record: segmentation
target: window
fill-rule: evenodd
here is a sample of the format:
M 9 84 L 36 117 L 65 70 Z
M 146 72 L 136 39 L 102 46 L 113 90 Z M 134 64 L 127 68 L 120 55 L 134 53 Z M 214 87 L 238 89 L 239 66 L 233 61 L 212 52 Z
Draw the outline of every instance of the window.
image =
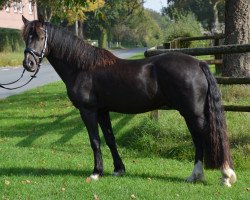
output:
M 5 7 L 5 11 L 9 13 L 10 11 L 10 7 L 9 3 L 10 2 L 6 3 Z
M 14 13 L 17 13 L 18 12 L 18 8 L 17 1 L 14 1 L 13 4 Z
M 33 10 L 33 7 L 32 2 L 33 1 L 29 0 L 29 14 L 32 14 Z
M 23 12 L 23 6 L 21 0 L 18 4 L 18 9 L 20 14 L 24 13 Z

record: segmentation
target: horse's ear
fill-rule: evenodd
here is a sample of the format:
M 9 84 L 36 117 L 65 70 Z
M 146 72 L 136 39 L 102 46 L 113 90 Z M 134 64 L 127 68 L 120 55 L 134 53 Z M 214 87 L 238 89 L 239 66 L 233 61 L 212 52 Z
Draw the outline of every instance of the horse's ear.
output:
M 29 23 L 29 19 L 28 21 L 22 14 L 22 20 L 25 26 L 27 23 Z
M 44 17 L 41 15 L 38 16 L 38 21 L 42 23 L 44 23 Z

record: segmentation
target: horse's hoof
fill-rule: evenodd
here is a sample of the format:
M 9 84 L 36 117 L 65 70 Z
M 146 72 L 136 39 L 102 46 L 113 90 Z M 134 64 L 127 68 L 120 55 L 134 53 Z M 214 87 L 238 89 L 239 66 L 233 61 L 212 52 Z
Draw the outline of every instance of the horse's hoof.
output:
M 195 180 L 193 176 L 194 175 L 192 175 L 188 177 L 187 176 L 186 181 L 191 183 L 195 182 Z
M 100 175 L 98 174 L 93 174 L 91 175 L 90 176 L 91 180 L 98 181 L 100 179 Z
M 119 176 L 117 177 L 122 176 L 125 174 L 125 170 L 118 170 L 120 171 L 115 171 L 113 172 L 113 176 Z
M 196 182 L 204 182 L 205 181 L 204 174 L 193 174 L 187 178 L 186 181 L 189 182 L 193 183 Z
M 232 186 L 230 182 L 230 179 L 223 179 L 222 181 L 222 185 L 223 185 L 227 187 L 231 187 Z

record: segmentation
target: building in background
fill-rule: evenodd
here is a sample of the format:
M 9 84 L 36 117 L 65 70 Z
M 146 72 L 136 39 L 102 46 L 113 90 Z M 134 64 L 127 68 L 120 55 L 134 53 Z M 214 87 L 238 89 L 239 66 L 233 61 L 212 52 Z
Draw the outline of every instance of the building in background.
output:
M 21 29 L 23 25 L 22 19 L 22 15 L 29 20 L 33 20 L 37 19 L 37 8 L 36 4 L 33 5 L 31 0 L 21 0 L 17 1 L 12 1 L 12 3 L 6 4 L 2 10 L 0 10 L 0 28 L 6 28 L 17 29 Z

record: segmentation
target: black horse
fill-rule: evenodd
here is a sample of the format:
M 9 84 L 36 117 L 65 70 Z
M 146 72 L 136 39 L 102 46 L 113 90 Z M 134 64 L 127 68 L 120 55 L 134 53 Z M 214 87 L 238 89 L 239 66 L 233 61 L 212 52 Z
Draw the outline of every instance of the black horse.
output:
M 23 17 L 24 26 L 23 31 L 23 37 L 26 43 L 25 56 L 23 63 L 24 68 L 31 72 L 37 71 L 40 66 L 41 59 L 45 56 L 66 85 L 68 97 L 79 111 L 82 119 L 87 128 L 91 145 L 94 155 L 94 169 L 91 178 L 98 179 L 103 173 L 103 165 L 98 128 L 98 123 L 102 130 L 106 142 L 111 151 L 114 163 L 114 175 L 124 175 L 125 168 L 117 149 L 112 129 L 109 112 L 132 113 L 141 113 L 167 106 L 178 110 L 184 118 L 191 133 L 195 148 L 195 166 L 191 176 L 186 179 L 191 182 L 204 179 L 203 170 L 203 160 L 207 168 L 220 168 L 222 173 L 222 180 L 225 185 L 229 186 L 236 181 L 236 176 L 232 168 L 232 164 L 224 115 L 221 104 L 220 95 L 215 79 L 210 72 L 207 64 L 187 55 L 176 53 L 170 53 L 139 60 L 125 60 L 117 58 L 109 51 L 91 46 L 65 30 L 42 20 L 29 21 Z

